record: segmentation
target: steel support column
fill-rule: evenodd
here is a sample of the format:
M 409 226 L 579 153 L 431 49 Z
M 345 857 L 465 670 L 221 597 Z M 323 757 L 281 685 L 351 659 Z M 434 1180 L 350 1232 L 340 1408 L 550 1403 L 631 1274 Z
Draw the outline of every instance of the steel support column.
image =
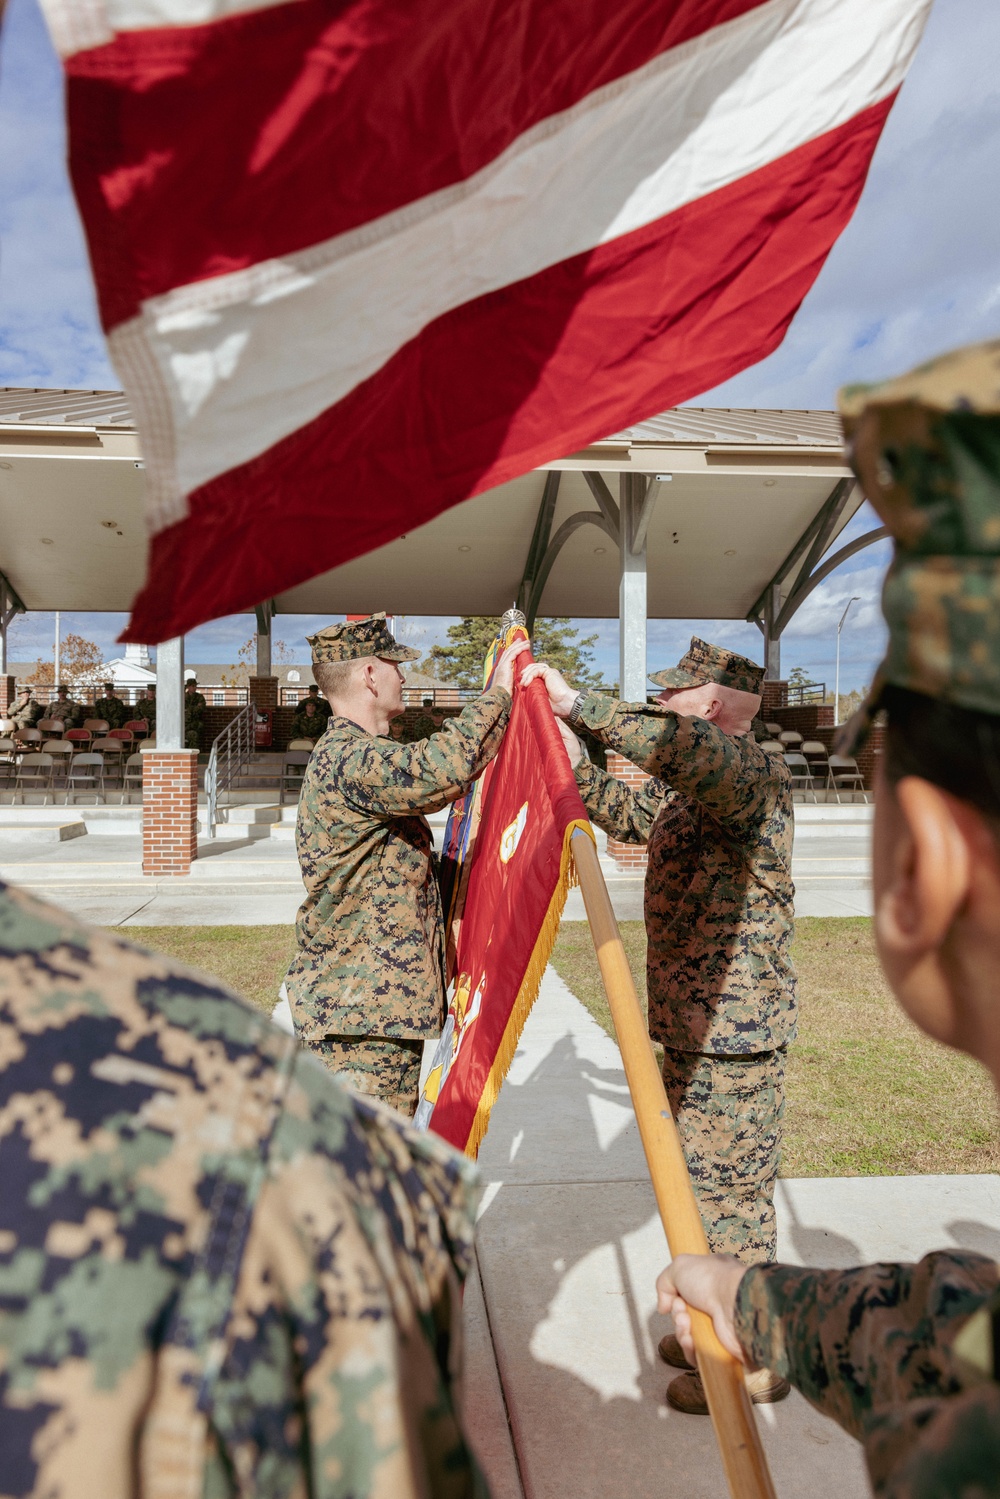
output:
M 621 474 L 620 479 L 619 527 L 620 577 L 619 600 L 620 649 L 619 694 L 624 701 L 645 703 L 647 695 L 647 585 L 645 540 L 649 517 L 647 502 L 647 480 L 643 475 Z
M 274 612 L 272 600 L 256 606 L 257 629 L 256 634 L 256 676 L 268 678 L 272 675 L 272 647 L 271 624 Z
M 157 646 L 156 679 L 156 734 L 157 748 L 161 750 L 176 750 L 185 748 L 184 676 L 184 637 L 176 637 Z

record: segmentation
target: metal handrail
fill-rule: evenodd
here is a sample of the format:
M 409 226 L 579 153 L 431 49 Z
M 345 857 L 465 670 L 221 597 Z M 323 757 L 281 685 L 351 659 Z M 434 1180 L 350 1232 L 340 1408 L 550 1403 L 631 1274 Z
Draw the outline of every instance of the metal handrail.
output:
M 255 748 L 256 711 L 254 704 L 250 703 L 239 712 L 213 741 L 205 774 L 207 832 L 210 837 L 215 837 L 219 795 L 230 788 L 248 766 Z

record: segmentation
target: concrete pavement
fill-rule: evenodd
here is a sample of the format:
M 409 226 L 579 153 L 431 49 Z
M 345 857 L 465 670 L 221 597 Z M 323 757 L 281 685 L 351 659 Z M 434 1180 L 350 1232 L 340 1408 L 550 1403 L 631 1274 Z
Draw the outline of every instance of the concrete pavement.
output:
M 655 1314 L 654 1279 L 667 1257 L 617 1049 L 550 969 L 498 1103 L 479 1159 L 487 1186 L 478 1231 L 479 1280 L 469 1288 L 465 1314 L 468 1367 L 465 1406 L 472 1438 L 497 1499 L 628 1499 L 647 1494 L 679 1499 L 723 1499 L 727 1492 L 709 1421 L 675 1414 L 664 1401 L 670 1373 L 656 1358 L 656 1343 L 670 1324 Z M 779 1253 L 787 1262 L 842 1267 L 878 1259 L 913 1259 L 936 1247 L 968 1247 L 1000 1257 L 1000 1178 L 982 1176 L 782 1180 L 778 1191 Z M 859 1446 L 794 1393 L 782 1405 L 758 1408 L 758 1419 L 780 1499 L 836 1494 L 838 1499 L 861 1499 L 869 1493 Z
M 234 808 L 235 814 L 259 820 L 225 827 L 223 837 L 199 839 L 199 856 L 188 876 L 150 879 L 142 876 L 138 808 L 84 807 L 0 807 L 0 877 L 62 902 L 74 913 L 100 924 L 282 924 L 293 921 L 303 895 L 293 839 L 294 808 Z M 871 807 L 798 805 L 793 868 L 797 915 L 870 915 L 868 870 Z M 598 849 L 618 919 L 643 919 L 643 877 L 621 874 L 606 853 L 606 837 L 598 832 Z M 585 920 L 581 895 L 573 890 L 567 902 L 563 920 Z M 444 827 L 444 812 L 431 819 L 438 842 Z

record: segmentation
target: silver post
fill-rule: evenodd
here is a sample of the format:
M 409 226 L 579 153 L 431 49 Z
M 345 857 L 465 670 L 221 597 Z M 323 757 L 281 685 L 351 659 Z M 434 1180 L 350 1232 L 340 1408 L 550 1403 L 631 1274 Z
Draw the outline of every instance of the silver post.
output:
M 855 601 L 859 601 L 859 596 L 851 596 L 837 627 L 836 651 L 835 686 L 835 727 L 840 725 L 839 708 L 840 654 L 840 641 L 841 633 L 851 606 Z

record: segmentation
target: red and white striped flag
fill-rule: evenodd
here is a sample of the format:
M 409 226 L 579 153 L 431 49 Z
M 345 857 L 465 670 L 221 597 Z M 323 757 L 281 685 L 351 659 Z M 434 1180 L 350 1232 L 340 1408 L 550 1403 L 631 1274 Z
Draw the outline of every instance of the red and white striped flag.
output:
M 875 144 L 918 41 L 931 0 L 270 0 L 42 0 L 66 67 L 71 166 L 112 356 L 138 421 L 146 464 L 152 555 L 126 638 L 156 641 L 265 598 L 408 531 L 452 504 L 703 391 L 773 350 L 856 204 Z

